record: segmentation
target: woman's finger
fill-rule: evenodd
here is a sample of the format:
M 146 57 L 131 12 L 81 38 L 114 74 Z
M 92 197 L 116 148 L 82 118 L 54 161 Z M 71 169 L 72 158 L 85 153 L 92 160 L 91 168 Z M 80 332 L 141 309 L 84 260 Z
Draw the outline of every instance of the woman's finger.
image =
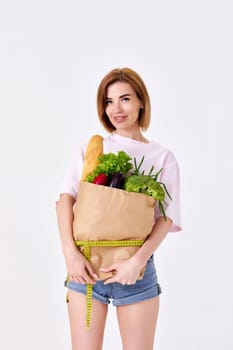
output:
M 86 284 L 84 283 L 86 283 L 84 277 L 80 275 L 71 275 L 70 280 L 76 283 Z
M 86 282 L 84 277 L 83 276 L 79 276 L 79 278 L 77 278 L 78 283 L 85 284 Z
M 103 272 L 111 272 L 115 270 L 117 270 L 117 268 L 116 264 L 114 264 L 105 268 L 100 268 L 100 271 Z
M 98 278 L 97 274 L 94 272 L 90 264 L 88 263 L 87 262 L 86 269 L 88 271 L 89 275 L 96 279 Z
M 85 283 L 90 284 L 94 284 L 97 282 L 91 278 L 87 273 L 83 278 L 84 278 L 85 282 Z

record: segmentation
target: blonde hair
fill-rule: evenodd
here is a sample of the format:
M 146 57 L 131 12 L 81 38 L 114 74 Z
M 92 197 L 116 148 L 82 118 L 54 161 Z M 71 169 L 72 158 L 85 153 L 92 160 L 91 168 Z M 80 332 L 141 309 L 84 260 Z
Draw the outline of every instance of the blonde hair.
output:
M 100 83 L 97 92 L 97 109 L 99 118 L 101 123 L 107 131 L 112 132 L 116 129 L 112 124 L 109 119 L 105 111 L 106 109 L 106 104 L 107 90 L 109 86 L 117 82 L 125 82 L 131 85 L 132 88 L 135 92 L 142 104 L 143 108 L 140 109 L 139 116 L 139 124 L 140 128 L 144 131 L 149 127 L 151 114 L 150 98 L 145 84 L 140 76 L 133 70 L 129 68 L 125 67 L 126 68 L 118 68 L 114 69 L 107 73 Z

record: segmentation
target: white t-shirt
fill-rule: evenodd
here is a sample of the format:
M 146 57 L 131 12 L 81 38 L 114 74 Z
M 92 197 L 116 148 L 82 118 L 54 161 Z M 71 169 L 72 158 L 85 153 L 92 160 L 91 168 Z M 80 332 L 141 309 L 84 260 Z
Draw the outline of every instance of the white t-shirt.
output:
M 166 185 L 167 189 L 173 200 L 171 201 L 166 195 L 165 200 L 167 205 L 164 205 L 166 216 L 170 218 L 173 223 L 169 231 L 172 232 L 177 232 L 181 230 L 180 199 L 180 180 L 179 167 L 174 155 L 170 150 L 153 141 L 146 143 L 134 140 L 130 138 L 121 136 L 115 133 L 112 133 L 103 140 L 104 153 L 116 153 L 120 150 L 125 151 L 133 160 L 135 157 L 138 165 L 144 155 L 144 160 L 140 169 L 141 171 L 145 170 L 145 175 L 149 172 L 153 164 L 154 166 L 154 174 L 162 168 L 163 169 L 158 180 L 162 182 Z M 77 198 L 78 188 L 82 172 L 84 157 L 87 145 L 87 143 L 78 147 L 75 151 L 68 167 L 60 189 L 59 194 L 66 193 L 71 195 L 75 199 Z M 155 221 L 161 214 L 157 205 L 155 206 Z

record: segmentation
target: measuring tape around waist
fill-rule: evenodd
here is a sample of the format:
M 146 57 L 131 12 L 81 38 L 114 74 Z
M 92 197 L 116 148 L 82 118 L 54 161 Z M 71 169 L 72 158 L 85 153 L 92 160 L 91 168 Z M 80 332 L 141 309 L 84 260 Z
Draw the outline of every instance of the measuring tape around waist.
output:
M 143 245 L 144 241 L 145 240 L 111 240 L 109 241 L 105 240 L 97 241 L 89 240 L 91 241 L 85 240 L 81 240 L 83 241 L 76 240 L 75 242 L 76 246 L 85 248 L 83 250 L 84 257 L 85 256 L 89 262 L 91 257 L 90 251 L 90 247 L 118 247 L 135 246 L 139 247 Z M 90 328 L 90 324 L 92 305 L 92 284 L 87 284 L 86 297 L 86 325 L 88 329 Z M 68 282 L 68 278 L 67 277 L 66 283 Z M 67 296 L 67 302 L 69 301 Z

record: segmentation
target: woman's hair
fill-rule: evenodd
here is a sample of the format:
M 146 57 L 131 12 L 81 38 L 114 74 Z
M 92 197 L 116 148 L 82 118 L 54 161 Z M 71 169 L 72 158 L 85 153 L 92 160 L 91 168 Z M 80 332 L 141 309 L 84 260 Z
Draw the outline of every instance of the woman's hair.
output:
M 150 121 L 151 111 L 150 102 L 150 98 L 146 86 L 141 78 L 136 72 L 129 68 L 124 68 L 117 68 L 110 71 L 101 81 L 97 91 L 97 109 L 99 118 L 101 123 L 107 131 L 112 132 L 116 129 L 112 124 L 109 119 L 105 111 L 106 109 L 106 104 L 107 90 L 109 86 L 117 82 L 125 82 L 131 85 L 132 88 L 135 92 L 142 104 L 143 108 L 140 109 L 139 116 L 139 125 L 144 132 L 149 127 Z

